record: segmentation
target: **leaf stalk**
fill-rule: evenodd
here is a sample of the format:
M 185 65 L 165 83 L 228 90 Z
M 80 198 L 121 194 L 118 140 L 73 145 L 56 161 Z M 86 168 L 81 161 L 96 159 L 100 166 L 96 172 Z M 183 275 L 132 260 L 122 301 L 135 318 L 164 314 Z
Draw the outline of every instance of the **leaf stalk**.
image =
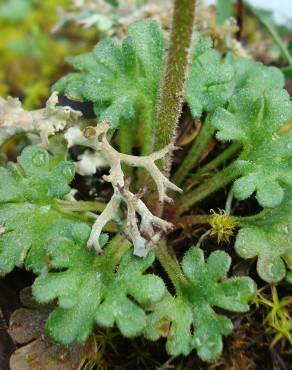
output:
M 205 120 L 199 133 L 196 139 L 191 147 L 182 163 L 180 165 L 177 171 L 173 176 L 172 181 L 179 186 L 181 185 L 191 169 L 197 164 L 201 157 L 207 145 L 211 139 L 216 129 L 211 125 L 211 118 L 209 114 Z
M 233 180 L 238 176 L 238 172 L 233 162 L 230 165 L 226 167 L 221 171 L 217 173 L 207 181 L 196 188 L 194 190 L 187 193 L 180 198 L 180 205 L 177 211 L 177 216 L 179 216 L 186 212 L 192 207 L 203 200 L 216 191 L 225 186 Z

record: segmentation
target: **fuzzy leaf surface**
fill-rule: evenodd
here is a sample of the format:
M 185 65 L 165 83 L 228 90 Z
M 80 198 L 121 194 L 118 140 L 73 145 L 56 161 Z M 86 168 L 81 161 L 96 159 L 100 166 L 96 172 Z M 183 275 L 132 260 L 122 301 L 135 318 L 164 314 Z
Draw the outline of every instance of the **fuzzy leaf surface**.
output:
M 264 207 L 276 207 L 282 202 L 284 194 L 283 184 L 292 185 L 292 135 L 291 131 L 283 135 L 278 134 L 279 129 L 292 117 L 292 105 L 287 92 L 283 89 L 267 89 L 259 96 L 256 90 L 249 88 L 242 88 L 231 99 L 228 109 L 218 108 L 213 116 L 212 123 L 217 130 L 217 138 L 222 141 L 226 141 L 233 140 L 241 142 L 243 146 L 243 150 L 239 158 L 235 163 L 235 169 L 238 173 L 239 177 L 234 184 L 234 193 L 237 198 L 241 200 L 248 198 L 255 192 L 258 202 Z
M 197 43 L 193 54 L 193 58 L 188 79 L 187 81 L 185 98 L 191 110 L 193 117 L 200 117 L 204 111 L 207 112 L 213 112 L 218 106 L 223 106 L 232 94 L 233 90 L 234 69 L 232 65 L 223 61 L 219 52 L 212 48 L 212 41 L 208 38 L 201 38 Z
M 286 271 L 285 261 L 289 269 L 292 269 L 292 193 L 290 189 L 286 187 L 284 200 L 278 208 L 266 209 L 257 215 L 249 218 L 243 219 L 242 224 L 242 228 L 240 229 L 236 239 L 235 248 L 238 254 L 243 258 L 249 258 L 258 257 L 257 264 L 257 270 L 260 277 L 264 280 L 270 283 L 277 282 L 281 280 L 285 277 Z
M 248 302 L 255 296 L 256 288 L 254 282 L 248 277 L 238 277 L 226 279 L 226 275 L 229 270 L 231 262 L 229 255 L 222 251 L 214 251 L 205 262 L 202 250 L 196 247 L 190 249 L 183 258 L 182 268 L 188 283 L 182 290 L 182 295 L 174 297 L 168 295 L 153 307 L 153 311 L 148 317 L 148 322 L 145 335 L 150 339 L 157 340 L 161 334 L 160 328 L 162 323 L 167 319 L 171 324 L 166 346 L 169 353 L 175 356 L 182 354 L 188 355 L 194 347 L 197 351 L 199 356 L 205 361 L 213 361 L 220 356 L 222 349 L 222 336 L 228 335 L 234 328 L 229 318 L 214 311 L 213 306 L 236 312 L 244 312 L 248 310 Z M 192 334 L 191 327 L 193 327 L 194 334 Z
M 212 47 L 212 42 L 210 38 L 205 37 L 198 40 L 194 49 L 192 62 L 186 88 L 186 100 L 191 110 L 193 117 L 200 117 L 203 112 L 214 112 L 217 108 L 226 106 L 233 95 L 240 89 L 245 88 L 249 88 L 254 90 L 259 95 L 266 90 L 278 88 L 282 89 L 284 85 L 284 77 L 280 70 L 274 67 L 266 67 L 261 63 L 242 57 L 237 57 L 229 53 L 225 59 L 220 53 Z
M 66 238 L 78 242 L 76 235 L 82 230 L 89 236 L 90 228 L 85 224 L 73 220 L 61 213 L 55 204 L 55 198 L 64 196 L 69 192 L 70 188 L 68 184 L 74 176 L 74 168 L 72 162 L 62 161 L 56 163 L 44 149 L 39 146 L 31 146 L 24 149 L 16 164 L 10 162 L 6 168 L 0 167 L 0 223 L 1 227 L 0 244 L 0 274 L 9 273 L 16 266 L 20 266 L 25 263 L 26 268 L 38 273 L 47 267 L 45 248 L 48 243 L 59 238 Z
M 257 93 L 259 96 L 265 91 L 271 89 L 282 89 L 285 83 L 284 77 L 281 71 L 277 68 L 273 66 L 267 66 L 260 62 L 248 58 L 235 56 L 235 55 L 230 53 L 226 57 L 225 62 L 233 66 L 234 72 L 234 77 L 233 84 L 234 92 L 238 92 L 236 91 L 243 88 L 251 88 L 257 91 Z
M 124 40 L 121 47 L 111 38 L 107 38 L 99 42 L 92 52 L 75 57 L 68 58 L 69 63 L 80 71 L 66 75 L 54 85 L 53 89 L 74 99 L 93 102 L 95 112 L 100 120 L 109 120 L 113 128 L 119 127 L 121 119 L 131 120 L 139 111 L 144 109 L 151 114 L 154 110 L 163 64 L 164 44 L 161 28 L 153 21 L 141 21 L 132 24 L 128 30 L 128 35 Z
M 65 240 L 59 240 L 57 246 L 49 247 L 48 252 L 50 256 L 52 266 L 56 271 L 41 275 L 36 280 L 33 286 L 33 293 L 38 302 L 45 303 L 58 299 L 58 306 L 48 318 L 46 330 L 49 337 L 58 342 L 66 345 L 75 342 L 84 342 L 90 334 L 95 323 L 105 327 L 112 327 L 115 323 L 123 335 L 127 337 L 133 337 L 140 334 L 144 330 L 146 323 L 146 314 L 141 306 L 155 302 L 161 299 L 165 293 L 165 287 L 163 281 L 158 277 L 152 274 L 143 274 L 153 264 L 154 254 L 150 253 L 146 259 L 137 258 L 129 251 L 123 256 L 117 268 L 112 263 L 110 252 L 114 244 L 119 248 L 122 242 L 120 237 L 109 243 L 103 256 L 97 256 L 95 251 L 87 251 L 84 247 Z M 84 244 L 87 239 L 84 234 Z

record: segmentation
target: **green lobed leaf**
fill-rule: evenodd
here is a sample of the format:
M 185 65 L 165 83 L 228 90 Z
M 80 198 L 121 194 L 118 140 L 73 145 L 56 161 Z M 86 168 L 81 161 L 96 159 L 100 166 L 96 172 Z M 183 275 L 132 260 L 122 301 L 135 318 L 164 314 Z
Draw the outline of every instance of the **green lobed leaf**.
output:
M 232 65 L 223 61 L 219 52 L 212 48 L 212 41 L 208 38 L 200 38 L 197 43 L 194 50 L 192 62 L 189 75 L 186 86 L 186 91 L 185 98 L 191 110 L 193 117 L 200 117 L 204 111 L 207 112 L 212 112 L 219 106 L 223 106 L 232 94 L 233 90 L 234 70 Z
M 99 42 L 92 52 L 75 57 L 68 58 L 69 63 L 80 71 L 76 73 L 71 73 L 61 79 L 54 85 L 53 89 L 74 99 L 93 102 L 95 112 L 100 120 L 109 120 L 114 128 L 119 126 L 121 119 L 132 119 L 143 109 L 153 114 L 163 65 L 164 46 L 162 32 L 158 24 L 152 21 L 141 21 L 132 24 L 128 30 L 128 36 L 124 39 L 121 48 L 113 38 L 107 38 Z
M 265 90 L 259 97 L 255 90 L 248 88 L 242 88 L 231 99 L 228 109 L 218 108 L 215 113 L 212 119 L 212 123 L 218 131 L 216 136 L 220 141 L 235 140 L 243 143 L 243 150 L 239 158 L 235 163 L 236 170 L 241 177 L 234 182 L 234 193 L 237 198 L 241 200 L 248 198 L 255 192 L 258 202 L 264 207 L 277 207 L 282 201 L 284 192 L 283 189 L 283 184 L 292 185 L 292 133 L 289 132 L 283 135 L 278 135 L 278 131 L 292 116 L 292 104 L 286 91 L 282 89 Z
M 270 89 L 279 89 L 283 88 L 285 82 L 284 77 L 280 69 L 273 66 L 267 66 L 260 62 L 248 58 L 235 56 L 234 54 L 229 53 L 226 57 L 226 63 L 231 64 L 234 70 L 234 84 L 235 92 L 242 88 L 253 88 L 257 93 L 259 97 L 264 91 L 268 91 Z
M 286 270 L 285 261 L 289 269 L 292 269 L 292 193 L 290 188 L 286 187 L 284 199 L 279 207 L 265 210 L 255 216 L 244 218 L 239 222 L 240 229 L 236 239 L 235 248 L 238 254 L 243 258 L 249 258 L 258 257 L 257 264 L 257 270 L 260 277 L 264 280 L 270 283 L 277 282 L 283 279 L 286 274 Z
M 65 195 L 71 190 L 69 184 L 72 180 L 75 173 L 73 162 L 63 161 L 55 163 L 49 153 L 40 146 L 36 145 L 27 147 L 23 150 L 21 155 L 18 159 L 18 164 L 9 163 L 7 168 L 0 167 L 0 203 L 11 202 L 22 202 L 26 201 L 43 203 Z
M 33 294 L 39 302 L 46 303 L 57 299 L 59 307 L 54 310 L 47 322 L 46 329 L 48 336 L 58 342 L 66 345 L 75 342 L 83 342 L 91 333 L 94 323 L 107 327 L 111 327 L 116 323 L 122 334 L 127 337 L 133 337 L 141 334 L 146 325 L 146 315 L 143 308 L 144 305 L 159 301 L 165 293 L 165 287 L 163 281 L 158 277 L 152 274 L 144 274 L 154 261 L 154 254 L 150 253 L 145 260 L 134 256 L 130 250 L 122 258 L 117 268 L 113 263 L 110 250 L 114 247 L 119 249 L 124 242 L 121 237 L 118 237 L 108 245 L 103 256 L 97 256 L 94 251 L 86 251 L 84 247 L 67 240 L 58 240 L 58 246 L 49 246 L 48 250 L 52 266 L 56 271 L 43 274 L 37 278 L 33 286 Z M 84 235 L 83 243 L 87 240 Z
M 255 296 L 256 290 L 254 282 L 248 277 L 225 278 L 231 263 L 229 255 L 222 251 L 213 251 L 205 263 L 202 249 L 193 246 L 185 255 L 182 262 L 182 268 L 188 283 L 182 290 L 182 294 L 174 297 L 168 295 L 154 306 L 149 316 L 145 334 L 149 339 L 157 340 L 161 334 L 160 328 L 163 321 L 168 320 L 171 324 L 166 346 L 169 353 L 175 356 L 182 354 L 188 355 L 193 348 L 197 350 L 199 357 L 205 361 L 213 361 L 220 356 L 222 349 L 222 336 L 228 335 L 232 330 L 233 326 L 231 320 L 227 317 L 214 311 L 213 306 L 236 312 L 244 312 L 248 310 L 248 302 Z
M 147 317 L 147 324 L 144 335 L 149 339 L 153 341 L 158 340 L 160 336 L 167 336 L 166 348 L 168 353 L 174 356 L 177 356 L 181 354 L 186 356 L 192 351 L 192 338 L 190 329 L 193 321 L 193 312 L 187 301 L 180 297 L 176 297 L 176 298 L 169 294 L 167 294 L 162 300 L 152 307 L 150 309 L 154 311 Z M 164 326 L 169 324 L 170 322 L 171 324 L 170 330 L 164 333 Z
M 217 108 L 225 106 L 236 92 L 243 88 L 251 88 L 258 97 L 265 91 L 276 88 L 281 90 L 284 85 L 284 77 L 280 70 L 274 67 L 265 67 L 262 63 L 243 57 L 237 57 L 230 53 L 225 58 L 216 50 L 212 48 L 212 42 L 210 38 L 199 38 L 194 49 L 192 62 L 189 76 L 187 81 L 185 98 L 191 110 L 193 117 L 200 117 L 203 112 L 214 112 Z
M 48 153 L 39 146 L 31 146 L 25 148 L 19 158 L 17 164 L 9 163 L 7 168 L 0 167 L 0 223 L 1 227 L 0 242 L 0 274 L 8 273 L 16 266 L 20 266 L 24 263 L 27 269 L 30 269 L 39 274 L 43 269 L 47 269 L 49 261 L 46 256 L 45 249 L 48 244 L 53 243 L 60 238 L 79 243 L 78 235 L 81 229 L 89 237 L 90 229 L 88 225 L 75 221 L 70 214 L 61 213 L 55 202 L 55 198 L 65 196 L 70 190 L 69 183 L 74 175 L 74 168 L 72 162 L 62 161 L 56 163 Z

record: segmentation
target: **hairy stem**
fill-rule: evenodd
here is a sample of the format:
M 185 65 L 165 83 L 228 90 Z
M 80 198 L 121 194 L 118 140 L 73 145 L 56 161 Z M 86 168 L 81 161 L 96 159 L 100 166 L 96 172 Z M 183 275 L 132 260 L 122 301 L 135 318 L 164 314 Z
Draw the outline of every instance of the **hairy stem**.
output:
M 176 128 L 181 111 L 185 82 L 187 75 L 191 51 L 191 47 L 195 10 L 196 0 L 175 0 L 171 34 L 170 45 L 167 59 L 166 68 L 160 91 L 157 110 L 157 118 L 155 123 L 154 138 L 154 149 L 158 150 L 173 142 L 175 138 Z M 168 176 L 171 163 L 169 157 L 163 160 L 161 166 Z
M 181 289 L 183 285 L 184 285 L 186 281 L 184 276 L 181 270 L 179 263 L 175 261 L 173 257 L 169 254 L 166 243 L 165 242 L 161 242 L 155 249 L 156 256 L 158 260 L 167 274 L 171 281 L 175 289 L 177 295 L 181 294 Z
M 237 177 L 238 173 L 233 163 L 216 174 L 211 178 L 201 185 L 193 190 L 194 191 L 189 192 L 180 198 L 180 205 L 177 211 L 177 216 L 181 215 L 187 211 L 193 206 L 200 202 L 213 193 L 221 188 L 225 186 Z
M 197 164 L 203 153 L 207 145 L 211 139 L 214 133 L 215 129 L 211 124 L 210 114 L 208 115 L 204 122 L 200 131 L 197 137 L 192 146 L 188 152 L 182 163 L 180 164 L 179 168 L 172 178 L 172 181 L 179 186 L 181 185 L 185 178 L 188 174 L 191 169 Z

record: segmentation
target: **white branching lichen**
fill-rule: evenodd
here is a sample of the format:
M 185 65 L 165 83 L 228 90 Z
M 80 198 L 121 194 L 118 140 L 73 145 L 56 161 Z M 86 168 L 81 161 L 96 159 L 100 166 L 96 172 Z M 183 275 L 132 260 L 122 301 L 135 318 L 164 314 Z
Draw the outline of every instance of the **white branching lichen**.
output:
M 75 164 L 76 170 L 76 172 L 82 176 L 91 175 L 95 174 L 98 167 L 99 168 L 108 167 L 108 164 L 101 154 L 97 152 L 93 152 L 89 150 L 86 150 L 85 152 L 78 156 L 78 160 Z
M 113 196 L 102 213 L 98 217 L 94 225 L 89 239 L 87 245 L 90 248 L 94 247 L 100 254 L 101 248 L 99 242 L 99 238 L 105 225 L 110 221 L 113 220 L 122 226 L 126 235 L 132 242 L 134 246 L 134 254 L 142 257 L 146 256 L 151 247 L 160 239 L 161 232 L 165 232 L 171 228 L 172 224 L 152 214 L 145 204 L 141 199 L 142 194 L 133 194 L 129 189 L 129 182 L 125 180 L 122 168 L 122 163 L 132 166 L 146 169 L 156 184 L 160 203 L 170 202 L 171 198 L 166 195 L 167 189 L 180 192 L 182 190 L 169 181 L 162 173 L 154 162 L 161 159 L 170 151 L 174 149 L 172 144 L 163 149 L 146 156 L 134 156 L 121 153 L 114 149 L 107 140 L 107 136 L 110 126 L 107 122 L 103 122 L 94 127 L 88 127 L 83 131 L 76 127 L 70 128 L 65 135 L 68 141 L 68 146 L 78 145 L 82 145 L 92 149 L 98 153 L 104 162 L 108 164 L 109 169 L 109 175 L 103 177 L 105 181 L 110 182 L 114 190 Z M 124 223 L 120 216 L 122 203 L 126 205 L 127 209 L 127 215 Z
M 22 106 L 18 98 L 8 97 L 6 100 L 0 97 L 0 126 L 4 135 L 9 136 L 21 131 L 30 132 L 37 132 L 40 136 L 44 147 L 48 147 L 48 137 L 55 134 L 57 132 L 61 131 L 66 127 L 74 123 L 81 117 L 82 113 L 74 110 L 68 106 L 57 106 L 58 100 L 57 93 L 53 93 L 46 103 L 46 107 L 44 108 L 32 111 L 26 111 Z
M 19 131 L 39 133 L 44 147 L 48 147 L 48 137 L 68 127 L 64 136 L 68 142 L 68 146 L 81 145 L 89 148 L 80 156 L 76 166 L 77 172 L 82 175 L 89 175 L 95 173 L 97 168 L 104 167 L 109 167 L 109 175 L 102 178 L 113 185 L 114 194 L 104 210 L 97 218 L 93 226 L 87 245 L 90 248 L 94 247 L 100 254 L 101 250 L 99 239 L 105 225 L 112 220 L 119 224 L 134 246 L 134 254 L 141 257 L 146 256 L 151 247 L 160 239 L 162 233 L 170 229 L 172 224 L 152 214 L 141 199 L 142 194 L 135 194 L 130 191 L 129 184 L 125 179 L 121 164 L 126 164 L 130 166 L 144 168 L 151 176 L 157 187 L 160 203 L 170 202 L 171 198 L 167 194 L 167 190 L 182 191 L 170 181 L 156 166 L 155 161 L 161 159 L 174 149 L 173 144 L 147 156 L 134 156 L 120 153 L 111 146 L 107 138 L 107 134 L 111 126 L 106 122 L 101 123 L 94 127 L 88 127 L 83 131 L 77 126 L 72 126 L 80 120 L 81 113 L 68 107 L 57 106 L 58 98 L 55 92 L 47 102 L 45 108 L 33 111 L 27 111 L 22 108 L 21 103 L 18 99 L 9 98 L 5 100 L 0 97 L 0 127 L 2 132 L 7 130 L 12 134 Z M 125 217 L 121 216 L 123 209 L 122 204 L 126 205 L 127 212 Z

